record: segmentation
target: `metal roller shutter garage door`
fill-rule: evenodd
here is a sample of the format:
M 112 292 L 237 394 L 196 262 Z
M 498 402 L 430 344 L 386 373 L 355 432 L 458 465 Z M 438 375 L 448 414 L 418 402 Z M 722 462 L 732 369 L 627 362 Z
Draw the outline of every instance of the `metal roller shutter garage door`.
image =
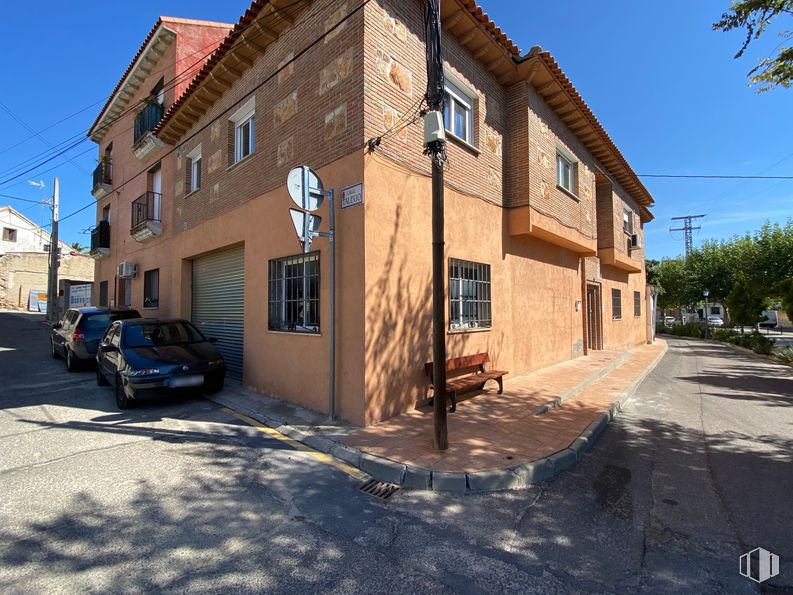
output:
M 193 260 L 192 280 L 192 321 L 207 337 L 216 337 L 218 341 L 217 345 L 226 362 L 228 376 L 241 380 L 243 365 L 244 310 L 244 248 L 240 247 L 200 257 Z

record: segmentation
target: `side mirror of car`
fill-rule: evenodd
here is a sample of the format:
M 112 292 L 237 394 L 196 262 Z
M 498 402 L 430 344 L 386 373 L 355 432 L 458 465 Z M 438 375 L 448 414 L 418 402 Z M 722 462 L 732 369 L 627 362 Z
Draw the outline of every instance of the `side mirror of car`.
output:
M 105 353 L 118 352 L 118 347 L 112 344 L 108 343 L 102 343 L 99 347 L 100 351 Z
M 52 323 L 52 329 L 58 329 L 62 328 L 62 322 Z
M 207 341 L 213 344 L 219 343 L 218 342 L 219 339 L 215 337 L 209 337 Z

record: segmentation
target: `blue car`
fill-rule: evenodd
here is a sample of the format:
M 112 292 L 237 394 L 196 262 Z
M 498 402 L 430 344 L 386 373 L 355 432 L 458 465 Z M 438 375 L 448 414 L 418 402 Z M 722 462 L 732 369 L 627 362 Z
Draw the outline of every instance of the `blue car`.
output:
M 99 385 L 114 385 L 116 404 L 121 409 L 127 409 L 132 401 L 188 392 L 218 392 L 223 388 L 226 370 L 224 360 L 214 344 L 216 340 L 206 337 L 187 320 L 175 320 L 134 319 L 118 321 L 112 324 L 103 337 L 99 345 L 96 357 L 96 378 Z
M 140 318 L 138 311 L 133 309 L 111 309 L 100 307 L 81 307 L 68 309 L 61 320 L 53 325 L 50 337 L 51 356 L 55 358 L 62 357 L 66 360 L 67 371 L 72 372 L 76 371 L 81 363 L 91 362 L 95 359 L 99 342 L 111 323 L 117 320 L 136 318 Z

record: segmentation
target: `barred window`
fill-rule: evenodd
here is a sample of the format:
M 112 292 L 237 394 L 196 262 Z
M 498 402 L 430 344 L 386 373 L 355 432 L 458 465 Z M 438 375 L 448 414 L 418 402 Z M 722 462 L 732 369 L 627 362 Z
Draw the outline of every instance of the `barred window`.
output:
M 641 293 L 638 291 L 634 291 L 634 317 L 641 317 Z
M 612 289 L 612 318 L 615 320 L 619 320 L 622 318 L 621 313 L 621 290 L 617 289 Z
M 449 259 L 450 330 L 456 330 L 491 327 L 492 322 L 491 303 L 491 278 L 490 265 L 455 259 Z
M 319 333 L 319 253 L 315 252 L 276 259 L 269 261 L 269 295 L 268 330 L 309 333 Z

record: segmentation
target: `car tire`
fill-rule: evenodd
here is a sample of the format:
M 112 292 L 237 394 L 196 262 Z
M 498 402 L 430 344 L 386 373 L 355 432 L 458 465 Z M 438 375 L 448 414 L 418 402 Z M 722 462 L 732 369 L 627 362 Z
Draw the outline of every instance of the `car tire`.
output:
M 106 379 L 101 372 L 99 364 L 97 362 L 96 369 L 96 381 L 98 386 L 106 386 L 110 383 Z
M 78 362 L 71 351 L 72 350 L 66 349 L 66 367 L 68 372 L 73 372 L 77 371 L 78 367 Z
M 123 385 L 121 378 L 117 375 L 115 386 L 115 399 L 117 407 L 122 410 L 127 410 L 130 406 L 130 401 L 126 394 L 124 390 Z
M 222 378 L 212 380 L 206 384 L 205 389 L 207 393 L 212 394 L 220 392 L 224 386 L 224 378 L 220 377 Z
M 56 348 L 54 341 L 51 340 L 51 355 L 52 359 L 58 359 L 59 355 Z

